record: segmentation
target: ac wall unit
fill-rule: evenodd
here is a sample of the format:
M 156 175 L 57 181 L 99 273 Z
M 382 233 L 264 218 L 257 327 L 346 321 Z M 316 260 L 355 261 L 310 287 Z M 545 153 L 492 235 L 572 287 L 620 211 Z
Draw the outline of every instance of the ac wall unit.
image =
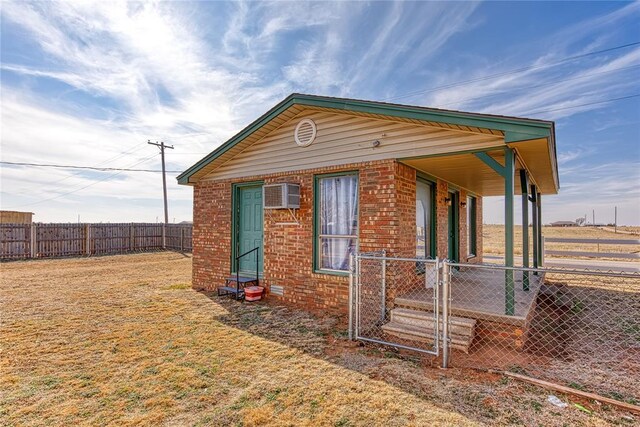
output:
M 283 183 L 281 184 L 269 184 L 263 186 L 263 205 L 265 209 L 283 209 L 300 208 L 300 184 Z

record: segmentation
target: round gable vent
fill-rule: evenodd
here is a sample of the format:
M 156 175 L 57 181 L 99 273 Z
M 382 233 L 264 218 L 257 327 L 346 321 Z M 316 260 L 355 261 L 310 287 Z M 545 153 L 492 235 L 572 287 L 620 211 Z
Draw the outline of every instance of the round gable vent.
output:
M 310 145 L 314 140 L 316 136 L 317 132 L 316 124 L 313 120 L 309 119 L 302 119 L 298 124 L 295 129 L 294 136 L 296 144 L 301 147 L 305 147 Z

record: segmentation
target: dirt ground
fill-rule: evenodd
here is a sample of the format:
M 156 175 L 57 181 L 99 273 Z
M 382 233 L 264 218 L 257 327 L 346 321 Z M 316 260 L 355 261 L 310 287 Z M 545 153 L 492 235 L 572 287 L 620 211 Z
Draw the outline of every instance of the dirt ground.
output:
M 271 303 L 241 303 L 194 291 L 190 287 L 191 258 L 185 255 L 165 252 L 78 259 L 24 261 L 0 264 L 0 425 L 169 425 L 403 426 L 408 425 L 635 425 L 638 418 L 604 405 L 558 396 L 570 406 L 561 409 L 547 402 L 548 391 L 493 374 L 457 369 L 441 370 L 431 366 L 432 361 L 385 347 L 363 346 L 347 341 L 345 319 L 321 317 Z

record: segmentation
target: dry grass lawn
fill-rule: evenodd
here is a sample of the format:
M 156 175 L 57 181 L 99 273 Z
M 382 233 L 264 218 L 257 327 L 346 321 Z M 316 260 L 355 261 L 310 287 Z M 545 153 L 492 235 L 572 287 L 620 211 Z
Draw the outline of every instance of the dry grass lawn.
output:
M 191 258 L 180 254 L 166 252 L 81 259 L 26 261 L 0 264 L 1 333 L 0 338 L 0 425 L 167 425 L 172 426 L 193 425 L 386 426 L 425 425 L 601 425 L 633 423 L 625 414 L 587 402 L 579 403 L 594 410 L 588 414 L 571 405 L 563 410 L 546 403 L 547 393 L 542 389 L 471 370 L 438 370 L 427 366 L 429 361 L 384 349 L 347 342 L 342 325 L 334 318 L 316 318 L 303 312 L 271 304 L 242 304 L 193 291 L 190 287 Z
M 545 237 L 552 238 L 577 238 L 600 239 L 631 240 L 640 240 L 640 227 L 619 227 L 619 233 L 614 233 L 614 228 L 574 227 L 556 227 L 544 226 L 542 232 Z M 575 244 L 557 243 L 547 242 L 545 246 L 547 250 L 602 252 L 619 252 L 623 253 L 640 252 L 640 245 L 619 245 Z M 483 249 L 485 254 L 492 255 L 504 255 L 504 225 L 483 224 Z M 522 226 L 515 225 L 514 238 L 514 254 L 522 255 Z M 618 261 L 640 261 L 626 258 L 609 258 Z M 530 243 L 532 246 L 532 230 L 529 226 Z

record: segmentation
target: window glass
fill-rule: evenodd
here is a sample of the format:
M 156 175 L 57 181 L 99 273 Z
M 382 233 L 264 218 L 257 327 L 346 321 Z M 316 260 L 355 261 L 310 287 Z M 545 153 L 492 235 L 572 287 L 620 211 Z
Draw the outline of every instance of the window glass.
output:
M 476 198 L 469 196 L 467 199 L 467 206 L 466 204 L 467 214 L 466 216 L 467 220 L 467 240 L 468 256 L 475 256 L 477 251 L 476 234 Z
M 317 216 L 318 214 L 318 259 L 317 266 L 321 269 L 344 271 L 348 271 L 349 255 L 356 250 L 357 245 L 358 213 L 358 183 L 356 175 L 319 178 L 317 187 L 319 200 Z
M 422 181 L 417 181 L 416 188 L 416 257 L 421 258 L 432 258 L 431 247 L 431 240 L 433 223 L 432 214 L 432 188 L 430 184 Z

